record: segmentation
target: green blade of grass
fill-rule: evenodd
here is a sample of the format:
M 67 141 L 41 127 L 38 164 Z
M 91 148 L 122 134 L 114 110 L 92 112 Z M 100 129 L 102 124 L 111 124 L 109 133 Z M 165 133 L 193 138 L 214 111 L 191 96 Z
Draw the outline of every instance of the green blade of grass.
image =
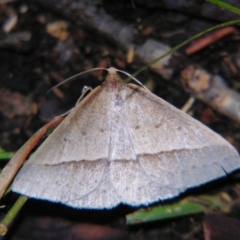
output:
M 25 196 L 20 196 L 16 202 L 13 206 L 8 212 L 4 218 L 0 223 L 0 236 L 1 236 L 5 235 L 8 229 L 8 228 L 15 218 L 18 213 L 26 202 L 28 198 Z
M 205 34 L 221 28 L 229 26 L 234 25 L 240 24 L 240 20 L 234 20 L 230 21 L 216 25 L 205 30 L 189 38 L 176 46 L 172 48 L 168 51 L 162 55 L 145 65 L 137 71 L 132 74 L 133 77 L 136 77 L 138 74 L 147 69 L 152 65 L 158 61 L 169 55 L 173 53 L 179 49 L 197 39 Z M 129 77 L 124 80 L 125 84 L 131 80 L 131 77 Z
M 137 211 L 126 216 L 127 224 L 130 225 L 148 222 L 173 218 L 200 213 L 202 213 L 209 209 L 215 209 L 217 208 L 224 209 L 225 205 L 223 200 L 220 195 L 212 196 L 207 195 L 203 195 L 195 198 L 187 198 L 177 202 L 167 204 L 163 204 L 150 208 L 141 209 Z
M 229 4 L 225 2 L 218 0 L 206 0 L 206 1 L 222 8 L 226 10 L 230 11 L 239 15 L 240 15 L 240 9 Z

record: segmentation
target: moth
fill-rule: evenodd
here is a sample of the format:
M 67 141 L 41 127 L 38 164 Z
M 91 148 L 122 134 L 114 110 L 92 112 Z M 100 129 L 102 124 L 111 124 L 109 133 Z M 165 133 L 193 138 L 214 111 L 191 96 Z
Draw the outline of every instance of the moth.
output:
M 43 199 L 64 204 L 76 208 L 100 209 L 107 208 L 113 208 L 121 203 L 133 206 L 148 205 L 154 202 L 175 197 L 189 188 L 197 186 L 223 176 L 240 167 L 240 160 L 238 152 L 228 142 L 201 123 L 140 86 L 133 84 L 124 84 L 115 68 L 109 68 L 105 80 L 101 85 L 90 92 L 70 113 L 64 120 L 43 143 L 23 166 L 14 181 L 12 187 L 14 191 L 32 198 Z

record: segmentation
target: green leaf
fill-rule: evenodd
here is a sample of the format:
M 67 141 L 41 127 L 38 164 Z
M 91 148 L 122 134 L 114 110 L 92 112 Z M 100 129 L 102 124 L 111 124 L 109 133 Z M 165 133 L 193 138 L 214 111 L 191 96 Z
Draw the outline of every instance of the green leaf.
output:
M 15 154 L 12 152 L 8 152 L 4 151 L 0 146 L 0 160 L 5 160 L 10 158 Z
M 128 225 L 137 224 L 146 222 L 166 219 L 180 217 L 193 214 L 202 213 L 209 209 L 214 209 L 218 208 L 222 209 L 226 209 L 224 199 L 219 195 L 213 196 L 205 195 L 201 195 L 201 196 L 183 199 L 178 202 L 167 204 L 163 204 L 151 208 L 141 209 L 137 211 L 126 216 Z

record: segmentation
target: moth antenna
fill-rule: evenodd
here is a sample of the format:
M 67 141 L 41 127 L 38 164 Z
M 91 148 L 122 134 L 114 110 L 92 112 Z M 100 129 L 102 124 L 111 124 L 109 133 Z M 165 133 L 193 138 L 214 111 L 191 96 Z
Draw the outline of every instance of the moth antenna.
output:
M 77 79 L 82 76 L 89 73 L 100 70 L 107 70 L 107 68 L 93 68 L 95 69 L 91 69 L 77 74 L 71 77 L 66 79 L 62 82 L 56 85 L 46 92 L 48 93 L 54 89 L 68 82 L 70 82 Z
M 144 88 L 150 92 L 151 92 L 148 88 L 137 79 L 130 74 L 124 71 L 116 69 L 117 72 L 120 72 L 124 74 L 132 79 Z

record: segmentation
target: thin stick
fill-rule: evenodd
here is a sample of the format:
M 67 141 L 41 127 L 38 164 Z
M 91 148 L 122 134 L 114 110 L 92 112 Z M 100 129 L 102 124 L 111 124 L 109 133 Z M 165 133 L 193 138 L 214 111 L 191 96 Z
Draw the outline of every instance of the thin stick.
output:
M 0 199 L 1 199 L 4 193 L 10 184 L 12 180 L 20 168 L 31 151 L 38 142 L 47 131 L 49 129 L 54 127 L 58 125 L 62 122 L 63 118 L 59 118 L 52 121 L 47 124 L 40 129 L 18 150 L 12 158 L 7 164 L 2 171 L 0 175 Z
M 237 30 L 233 27 L 231 27 L 230 26 L 218 30 L 212 33 L 207 36 L 201 38 L 192 43 L 188 48 L 186 48 L 185 52 L 187 55 L 191 55 L 215 42 L 224 37 L 236 31 Z
M 21 209 L 23 205 L 24 205 L 28 198 L 25 196 L 20 196 L 17 200 L 13 206 L 8 212 L 7 214 L 1 222 L 0 225 L 0 236 L 2 236 L 6 234 L 8 230 L 8 228 L 13 221 L 16 216 Z

